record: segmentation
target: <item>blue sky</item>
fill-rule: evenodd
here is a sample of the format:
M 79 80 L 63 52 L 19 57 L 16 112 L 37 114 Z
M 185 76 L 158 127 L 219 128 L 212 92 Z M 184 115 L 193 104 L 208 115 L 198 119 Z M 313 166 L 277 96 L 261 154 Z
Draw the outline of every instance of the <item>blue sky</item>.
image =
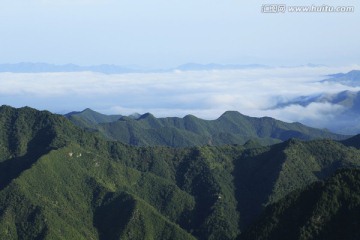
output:
M 328 0 L 296 1 L 297 6 L 308 5 L 355 6 L 355 13 L 292 13 L 266 14 L 261 12 L 262 5 L 276 3 L 269 0 L 256 0 L 246 3 L 236 0 L 172 0 L 135 1 L 124 0 L 0 0 L 0 63 L 39 62 L 55 64 L 71 63 L 81 65 L 111 64 L 149 68 L 171 68 L 185 63 L 254 64 L 264 64 L 274 66 L 270 68 L 226 70 L 153 72 L 109 75 L 91 72 L 19 73 L 0 73 L 0 103 L 18 107 L 27 106 L 63 113 L 91 108 L 99 112 L 111 114 L 152 113 L 156 116 L 183 116 L 190 114 L 207 119 L 215 119 L 228 110 L 235 110 L 250 116 L 269 116 L 286 121 L 299 121 L 318 127 L 325 127 L 342 110 L 340 106 L 323 103 L 317 103 L 305 107 L 293 106 L 282 109 L 273 109 L 277 103 L 301 96 L 340 92 L 345 90 L 360 91 L 360 88 L 354 88 L 335 83 L 331 84 L 318 82 L 331 74 L 360 68 L 360 2 L 347 0 Z M 301 66 L 308 63 L 325 64 L 317 67 Z M 296 66 L 291 68 L 278 66 Z M 288 1 L 288 6 L 295 3 Z
M 83 65 L 103 64 L 134 65 L 154 68 L 170 67 L 189 62 L 206 63 L 233 63 L 242 64 L 257 63 L 275 65 L 296 65 L 310 63 L 334 65 L 343 65 L 360 63 L 360 32 L 358 26 L 360 19 L 360 1 L 331 1 L 327 0 L 297 1 L 295 5 L 328 5 L 355 6 L 355 13 L 295 13 L 265 14 L 261 13 L 261 5 L 278 2 L 255 0 L 247 3 L 237 0 L 176 0 L 172 1 L 164 0 L 143 1 L 117 0 L 0 0 L 0 63 L 35 62 L 44 62 L 58 64 L 72 63 Z M 289 5 L 296 2 L 288 2 Z

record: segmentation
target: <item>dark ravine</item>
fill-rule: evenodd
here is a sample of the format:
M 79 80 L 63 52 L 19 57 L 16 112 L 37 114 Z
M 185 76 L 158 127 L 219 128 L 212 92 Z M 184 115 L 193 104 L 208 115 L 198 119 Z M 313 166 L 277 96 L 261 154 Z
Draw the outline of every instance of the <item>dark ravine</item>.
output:
M 318 186 L 327 186 L 327 182 L 338 176 L 337 170 L 356 169 L 360 166 L 360 151 L 357 147 L 358 136 L 342 142 L 330 140 L 313 140 L 305 141 L 292 139 L 274 145 L 263 147 L 252 140 L 243 145 L 203 146 L 195 146 L 190 148 L 150 147 L 131 146 L 119 142 L 107 141 L 96 134 L 79 128 L 63 116 L 28 108 L 15 109 L 4 105 L 0 110 L 0 148 L 1 152 L 0 173 L 8 172 L 3 164 L 26 156 L 28 165 L 23 168 L 22 162 L 13 166 L 17 171 L 15 175 L 1 177 L 1 181 L 7 183 L 0 190 L 0 239 L 206 239 L 267 239 L 274 232 L 265 224 L 271 224 L 266 219 L 274 213 L 278 213 L 275 206 L 281 206 L 286 199 L 294 199 L 292 207 L 298 204 L 300 208 L 312 207 L 312 203 L 298 202 L 296 197 Z M 351 185 L 339 180 L 338 189 L 353 189 Z M 303 239 L 315 239 L 317 233 L 310 231 Z M 350 200 L 357 197 L 357 189 L 354 193 L 346 190 Z M 353 216 L 341 215 L 341 221 L 350 221 Z M 322 229 L 331 228 L 332 221 L 323 223 Z M 262 238 L 252 235 L 255 227 Z M 313 216 L 305 215 L 304 219 L 310 222 Z M 274 217 L 282 220 L 281 212 Z M 282 225 L 274 225 L 274 229 L 281 229 Z M 302 224 L 299 219 L 299 225 L 294 224 L 294 230 Z M 333 185 L 328 183 L 330 193 Z M 351 228 L 357 235 L 359 230 Z M 266 228 L 270 232 L 262 232 Z

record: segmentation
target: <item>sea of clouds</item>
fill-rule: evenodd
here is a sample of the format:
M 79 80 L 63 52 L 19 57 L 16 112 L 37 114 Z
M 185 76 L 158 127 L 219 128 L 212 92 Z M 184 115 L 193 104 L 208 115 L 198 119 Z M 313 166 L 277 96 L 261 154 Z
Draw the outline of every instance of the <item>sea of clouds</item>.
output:
M 300 121 L 320 128 L 342 110 L 341 106 L 324 103 L 313 103 L 305 107 L 297 105 L 293 105 L 282 108 L 273 108 L 279 103 L 288 101 L 297 97 L 314 95 L 324 93 L 335 93 L 346 90 L 359 91 L 360 87 L 351 87 L 329 82 L 319 82 L 329 77 L 327 75 L 341 72 L 345 73 L 354 69 L 360 69 L 358 65 L 342 67 L 287 67 L 233 70 L 183 71 L 175 70 L 170 72 L 156 73 L 138 73 L 109 75 L 91 72 L 55 73 L 0 73 L 0 103 L 17 107 L 26 106 L 49 110 L 56 113 L 64 113 L 81 110 L 88 108 L 107 114 L 119 114 L 126 115 L 134 113 L 141 113 L 152 112 L 156 117 L 193 115 L 206 119 L 216 119 L 224 112 L 228 110 L 236 110 L 246 115 L 258 117 L 268 116 L 289 122 Z

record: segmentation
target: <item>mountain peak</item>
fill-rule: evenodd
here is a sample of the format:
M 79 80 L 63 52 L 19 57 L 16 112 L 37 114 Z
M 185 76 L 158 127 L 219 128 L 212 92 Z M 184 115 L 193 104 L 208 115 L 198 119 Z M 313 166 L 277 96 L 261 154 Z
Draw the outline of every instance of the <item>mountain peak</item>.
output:
M 137 120 L 146 119 L 152 119 L 156 117 L 152 114 L 150 113 L 146 113 L 142 115 L 140 115 L 140 118 L 139 116 Z
M 189 114 L 185 116 L 184 119 L 199 119 L 197 117 L 191 114 Z
M 137 119 L 141 117 L 141 114 L 134 112 L 136 113 L 133 113 L 127 116 L 129 117 L 129 118 L 137 120 L 135 119 Z
M 86 113 L 87 112 L 91 113 L 95 113 L 97 112 L 89 108 L 87 108 L 82 111 L 80 112 L 82 113 Z
M 219 119 L 223 118 L 236 117 L 243 117 L 244 115 L 237 111 L 233 111 L 233 110 L 231 111 L 227 111 L 222 114 L 219 118 Z
M 67 114 L 63 115 L 66 117 L 73 120 L 75 124 L 79 126 L 84 125 L 80 122 L 86 123 L 86 127 L 91 128 L 96 128 L 96 124 L 103 123 L 107 123 L 116 121 L 121 118 L 121 115 L 108 115 L 102 114 L 93 110 L 89 108 L 87 108 L 80 112 L 71 112 Z M 81 122 L 78 121 L 80 120 Z

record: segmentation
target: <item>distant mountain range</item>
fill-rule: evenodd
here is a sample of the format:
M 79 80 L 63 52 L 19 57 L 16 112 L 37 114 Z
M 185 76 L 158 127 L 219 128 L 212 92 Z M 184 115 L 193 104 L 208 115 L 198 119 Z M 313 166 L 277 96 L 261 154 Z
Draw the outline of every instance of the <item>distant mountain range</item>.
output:
M 0 239 L 107 239 L 173 239 L 177 240 L 192 239 L 255 239 L 335 239 L 340 236 L 355 240 L 359 235 L 359 171 L 360 164 L 359 135 L 340 142 L 327 139 L 304 141 L 292 139 L 270 146 L 261 147 L 252 140 L 243 145 L 205 146 L 194 146 L 190 148 L 150 147 L 136 147 L 113 141 L 107 141 L 96 134 L 82 129 L 71 123 L 66 117 L 26 107 L 18 109 L 3 105 L 0 109 Z M 233 114 L 248 118 L 238 113 L 225 113 L 223 123 L 235 130 Z M 269 119 L 253 119 L 270 129 L 280 124 Z M 147 125 L 162 123 L 148 114 L 140 117 L 136 122 L 149 118 Z M 92 121 L 104 121 L 104 116 L 92 114 L 87 110 L 85 116 L 93 116 Z
M 122 66 L 111 64 L 105 64 L 89 66 L 81 66 L 74 64 L 55 65 L 55 64 L 42 63 L 22 62 L 23 63 L 5 64 L 0 64 L 0 72 L 28 73 L 55 72 L 82 72 L 87 71 L 108 74 L 135 73 L 158 72 L 166 72 L 178 70 L 183 71 L 197 71 L 220 70 L 254 69 L 274 68 L 272 66 L 260 64 L 224 64 L 212 63 L 206 64 L 192 63 L 188 63 L 180 65 L 176 67 L 170 68 L 163 68 L 151 69 L 138 66 Z M 297 66 L 281 66 L 282 68 L 305 67 L 323 67 L 324 65 L 313 64 L 309 63 L 309 64 Z
M 332 119 L 330 122 L 326 122 L 323 126 L 334 132 L 351 135 L 355 134 L 360 133 L 360 92 L 343 91 L 338 93 L 332 94 L 328 94 L 326 93 L 313 96 L 304 96 L 293 99 L 289 101 L 280 103 L 276 105 L 273 109 L 279 109 L 291 106 L 298 105 L 305 107 L 315 103 L 330 104 L 338 107 L 338 110 L 332 113 Z
M 107 74 L 137 73 L 156 72 L 167 72 L 176 70 L 187 71 L 217 70 L 245 69 L 264 68 L 270 68 L 269 66 L 257 64 L 242 65 L 236 64 L 214 64 L 216 63 L 208 64 L 204 64 L 190 63 L 178 66 L 179 67 L 164 69 L 147 69 L 139 67 L 131 67 L 107 64 L 98 65 L 90 66 L 81 66 L 73 64 L 58 65 L 43 63 L 37 63 L 23 62 L 25 63 L 7 64 L 0 64 L 0 72 L 27 73 L 59 72 L 83 72 L 85 71 L 102 73 Z
M 176 69 L 186 71 L 205 70 L 222 70 L 241 69 L 247 69 L 266 68 L 270 68 L 270 66 L 258 64 L 238 65 L 240 64 L 218 64 L 214 63 L 208 64 L 186 63 L 188 64 L 181 65 L 174 69 Z
M 22 62 L 23 63 L 7 64 L 0 64 L 0 72 L 28 73 L 56 72 L 83 72 L 85 71 L 102 73 L 107 74 L 137 73 L 158 72 L 166 72 L 178 70 L 183 71 L 197 71 L 220 70 L 254 69 L 274 68 L 272 66 L 260 64 L 224 64 L 212 63 L 206 64 L 192 63 L 188 63 L 180 65 L 176 67 L 170 68 L 161 68 L 153 69 L 145 68 L 138 66 L 122 66 L 111 64 L 105 64 L 89 66 L 81 66 L 74 64 L 55 65 L 55 64 L 42 63 Z M 291 67 L 287 66 L 282 66 L 282 68 L 305 67 L 322 67 L 325 65 L 311 64 L 305 64 L 307 65 L 295 66 Z M 330 75 L 333 76 L 338 76 L 336 75 Z
M 307 106 L 311 104 L 312 103 L 325 103 L 336 104 L 344 107 L 347 113 L 347 114 L 352 113 L 356 114 L 360 113 L 360 92 L 343 91 L 338 93 L 332 94 L 325 93 L 317 95 L 311 96 L 303 96 L 293 99 L 289 101 L 277 104 L 275 108 L 279 108 L 286 107 L 292 105 L 296 105 Z
M 323 81 L 320 82 L 335 82 L 340 83 L 344 85 L 355 87 L 360 86 L 360 70 L 354 70 L 347 73 L 340 73 L 332 75 L 330 75 L 331 78 L 323 80 Z
M 325 124 L 324 126 L 332 131 L 339 133 L 352 135 L 360 133 L 360 92 L 349 91 L 347 90 L 336 93 L 324 93 L 313 95 L 306 95 L 302 96 L 282 102 L 277 103 L 272 109 L 279 109 L 297 105 L 306 107 L 314 103 L 326 103 L 338 107 L 338 111 L 331 114 L 333 118 L 331 122 Z M 341 73 L 330 75 L 330 78 L 320 81 L 322 83 L 337 83 L 351 87 L 356 87 L 360 86 L 360 70 L 354 70 L 347 73 Z
M 162 118 L 156 118 L 152 114 L 148 113 L 141 115 L 124 116 L 116 115 L 109 116 L 98 113 L 90 109 L 83 110 L 85 111 L 66 114 L 65 116 L 75 124 L 85 129 L 90 129 L 98 132 L 108 140 L 115 140 L 132 145 L 143 146 L 154 146 L 161 145 L 175 147 L 180 147 L 206 145 L 243 144 L 250 140 L 255 140 L 261 144 L 266 145 L 281 142 L 293 138 L 307 140 L 320 138 L 343 139 L 347 136 L 332 133 L 326 130 L 311 128 L 299 123 L 287 123 L 268 117 L 259 118 L 249 117 L 234 111 L 230 111 L 226 112 L 216 120 L 203 120 L 189 114 L 183 118 L 172 117 Z
M 360 111 L 358 104 L 359 99 L 358 98 L 358 92 L 344 91 L 334 94 L 330 94 L 326 93 L 315 95 L 306 95 L 284 102 L 277 104 L 275 108 L 281 107 L 285 107 L 291 105 L 298 104 L 296 105 L 307 106 L 314 102 L 320 102 L 324 103 L 327 102 L 333 104 L 338 104 L 347 108 L 350 108 L 350 111 Z M 355 87 L 356 86 L 360 86 L 360 70 L 354 70 L 347 73 L 340 73 L 331 75 L 330 74 L 331 78 L 320 81 L 321 82 L 334 82 L 349 86 Z
M 31 63 L 23 62 L 25 63 L 9 64 L 0 64 L 0 72 L 28 73 L 32 73 L 55 72 L 85 72 L 83 71 L 97 72 L 107 74 L 125 73 L 136 72 L 140 71 L 139 69 L 120 66 L 114 65 L 108 65 L 106 64 L 102 65 L 88 66 L 81 66 L 73 64 L 59 65 L 50 64 L 44 63 Z

